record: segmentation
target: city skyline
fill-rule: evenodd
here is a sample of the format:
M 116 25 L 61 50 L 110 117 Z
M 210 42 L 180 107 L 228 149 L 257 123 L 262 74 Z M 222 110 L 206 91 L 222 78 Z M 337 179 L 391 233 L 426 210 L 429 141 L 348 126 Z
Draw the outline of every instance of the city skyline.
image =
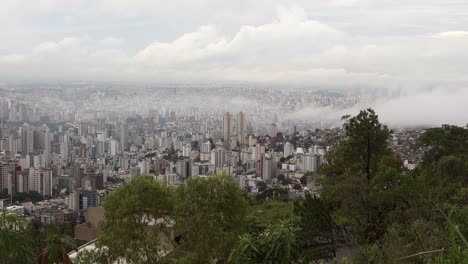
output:
M 358 90 L 360 96 L 373 98 L 372 103 L 364 99 L 356 106 L 338 112 L 335 107 L 310 105 L 296 111 L 291 116 L 296 119 L 313 119 L 322 118 L 338 120 L 344 114 L 355 114 L 362 108 L 372 107 L 380 113 L 383 122 L 400 127 L 424 125 L 434 126 L 446 123 L 466 125 L 468 118 L 468 82 L 466 78 L 468 53 L 468 4 L 461 1 L 371 1 L 367 0 L 331 1 L 235 1 L 178 1 L 167 3 L 160 1 L 58 1 L 54 0 L 29 2 L 8 0 L 0 3 L 0 28 L 4 35 L 0 51 L 0 87 L 14 89 L 23 82 L 39 89 L 52 86 L 61 87 L 78 83 L 85 87 L 122 86 L 124 90 L 143 86 L 201 88 L 226 87 L 287 91 L 337 91 L 347 93 Z

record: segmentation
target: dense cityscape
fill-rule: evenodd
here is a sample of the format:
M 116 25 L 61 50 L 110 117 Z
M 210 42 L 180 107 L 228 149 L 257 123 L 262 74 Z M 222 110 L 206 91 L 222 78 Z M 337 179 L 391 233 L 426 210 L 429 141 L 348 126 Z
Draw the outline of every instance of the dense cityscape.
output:
M 223 92 L 215 90 L 219 101 L 238 96 L 243 111 L 229 112 L 230 103 L 219 105 L 209 101 L 202 104 L 202 98 L 208 97 L 213 88 L 192 90 L 166 89 L 146 94 L 135 92 L 128 93 L 125 89 L 100 89 L 85 87 L 63 89 L 59 88 L 41 90 L 12 88 L 3 90 L 3 99 L 0 103 L 2 125 L 0 129 L 1 141 L 0 187 L 3 192 L 3 208 L 22 213 L 45 224 L 62 223 L 66 222 L 77 226 L 74 233 L 77 239 L 89 241 L 97 238 L 97 229 L 91 237 L 86 227 L 88 208 L 100 207 L 105 195 L 122 184 L 140 175 L 150 175 L 156 180 L 170 186 L 178 186 L 190 177 L 207 177 L 222 173 L 232 175 L 240 187 L 253 195 L 269 187 L 279 187 L 288 190 L 290 198 L 304 196 L 304 192 L 317 193 L 318 184 L 314 183 L 313 178 L 307 182 L 304 178 L 317 172 L 326 161 L 325 157 L 328 150 L 345 137 L 343 129 L 339 126 L 326 128 L 318 121 L 305 121 L 297 125 L 280 114 L 301 104 L 328 104 L 338 108 L 344 108 L 351 104 L 357 104 L 358 97 L 312 94 L 307 97 L 296 98 L 294 94 L 268 98 L 258 96 L 254 91 L 246 103 L 232 88 Z M 405 168 L 412 170 L 421 160 L 424 149 L 415 143 L 425 129 L 396 131 L 392 133 L 390 145 L 404 163 Z M 33 201 L 18 202 L 17 197 L 31 197 L 23 194 L 36 194 L 41 198 Z M 175 102 L 168 98 L 178 98 Z
M 0 183 L 0 264 L 417 264 L 468 264 L 468 1 L 455 0 L 428 0 L 382 1 L 360 0 L 189 0 L 41 0 L 37 1 L 1 0 L 0 5 Z

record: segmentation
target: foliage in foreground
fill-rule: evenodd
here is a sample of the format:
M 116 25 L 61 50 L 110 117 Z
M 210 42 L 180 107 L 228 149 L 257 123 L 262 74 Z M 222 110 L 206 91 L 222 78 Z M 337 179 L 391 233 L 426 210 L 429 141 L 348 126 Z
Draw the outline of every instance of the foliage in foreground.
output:
M 301 255 L 301 248 L 298 243 L 297 232 L 299 230 L 290 223 L 283 222 L 278 224 L 267 227 L 263 232 L 253 235 L 249 233 L 242 235 L 231 253 L 229 259 L 229 263 L 238 264 L 258 264 L 277 263 L 279 264 L 294 263 L 298 261 Z
M 40 232 L 34 228 L 34 225 L 18 214 L 4 211 L 0 212 L 0 263 L 10 264 L 22 263 L 26 264 L 31 263 L 47 264 L 48 263 L 72 263 L 67 253 L 76 247 L 74 240 L 69 236 L 62 233 L 57 230 L 51 229 L 44 232 Z
M 324 176 L 322 195 L 326 203 L 331 204 L 333 218 L 342 230 L 341 234 L 354 244 L 360 253 L 353 262 L 360 263 L 450 263 L 451 259 L 458 261 L 463 259 L 466 254 L 467 248 L 460 236 L 453 236 L 453 222 L 464 238 L 468 233 L 468 216 L 467 212 L 468 194 L 468 129 L 451 126 L 431 129 L 420 138 L 420 145 L 429 148 L 421 165 L 415 172 L 403 170 L 400 160 L 389 150 L 388 143 L 389 132 L 386 127 L 379 124 L 377 115 L 369 109 L 346 121 L 344 126 L 349 138 L 328 155 L 329 164 L 322 169 Z

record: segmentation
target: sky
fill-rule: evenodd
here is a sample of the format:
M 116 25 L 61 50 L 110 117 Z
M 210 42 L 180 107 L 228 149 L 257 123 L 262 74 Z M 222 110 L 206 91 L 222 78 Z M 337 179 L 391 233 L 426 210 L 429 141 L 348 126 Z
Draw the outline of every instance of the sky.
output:
M 0 47 L 0 78 L 36 80 L 80 80 L 164 82 L 242 82 L 340 87 L 377 86 L 396 88 L 407 87 L 456 87 L 466 84 L 468 76 L 468 0 L 407 0 L 403 1 L 337 0 L 326 1 L 248 0 L 225 1 L 219 0 L 162 1 L 151 0 L 1 0 L 0 5 L 0 31 L 3 35 Z
M 155 83 L 248 84 L 349 89 L 353 88 L 397 90 L 410 99 L 420 95 L 427 99 L 452 101 L 468 93 L 468 0 L 330 0 L 326 1 L 310 0 L 189 0 L 0 0 L 0 81 L 101 81 Z M 431 101 L 429 107 L 437 102 Z

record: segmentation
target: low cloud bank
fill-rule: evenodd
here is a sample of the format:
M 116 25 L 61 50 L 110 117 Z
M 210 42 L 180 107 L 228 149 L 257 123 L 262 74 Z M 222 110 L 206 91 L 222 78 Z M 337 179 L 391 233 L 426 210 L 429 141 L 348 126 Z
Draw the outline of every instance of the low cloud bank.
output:
M 382 98 L 372 103 L 365 105 L 361 105 L 345 109 L 333 109 L 329 107 L 315 108 L 305 108 L 289 114 L 288 118 L 300 120 L 322 120 L 338 125 L 341 123 L 340 118 L 345 115 L 356 115 L 362 109 L 370 107 L 375 109 L 381 121 L 393 128 L 403 128 L 424 126 L 428 127 L 439 126 L 443 124 L 449 124 L 461 126 L 466 126 L 468 123 L 468 88 L 453 90 L 444 90 L 440 89 L 431 91 L 423 91 L 391 98 Z

